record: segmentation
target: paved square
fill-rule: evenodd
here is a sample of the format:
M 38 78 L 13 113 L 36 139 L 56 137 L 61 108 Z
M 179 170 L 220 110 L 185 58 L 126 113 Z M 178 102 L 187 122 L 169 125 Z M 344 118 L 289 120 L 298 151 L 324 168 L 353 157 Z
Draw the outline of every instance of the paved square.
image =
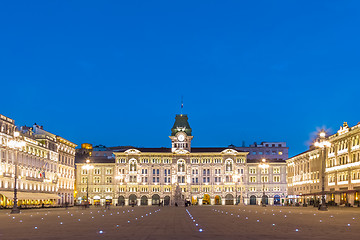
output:
M 305 208 L 301 207 L 269 207 L 264 208 L 257 206 L 194 206 L 187 208 L 181 207 L 156 207 L 113 207 L 109 210 L 94 207 L 86 210 L 77 208 L 57 209 L 24 210 L 20 215 L 10 215 L 8 210 L 0 210 L 0 220 L 1 224 L 0 235 L 0 240 L 11 239 L 198 239 L 295 239 L 358 239 L 360 235 L 360 209 L 354 208 L 332 208 L 327 212 L 320 212 L 312 207 Z

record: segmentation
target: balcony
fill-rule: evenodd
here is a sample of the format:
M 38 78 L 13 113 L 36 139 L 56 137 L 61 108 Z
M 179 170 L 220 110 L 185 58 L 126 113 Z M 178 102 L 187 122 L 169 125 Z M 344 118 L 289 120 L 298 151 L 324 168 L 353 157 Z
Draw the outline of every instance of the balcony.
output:
M 360 164 L 360 162 L 353 162 L 355 163 L 350 163 L 342 165 L 336 166 L 330 168 L 326 168 L 325 172 L 329 172 L 336 171 L 348 168 L 353 168 L 351 167 L 359 166 Z
M 348 153 L 348 149 L 346 148 L 347 149 L 340 150 L 338 151 L 338 155 L 340 155 Z
M 360 149 L 360 145 L 356 145 L 351 147 L 351 151 L 355 151 Z

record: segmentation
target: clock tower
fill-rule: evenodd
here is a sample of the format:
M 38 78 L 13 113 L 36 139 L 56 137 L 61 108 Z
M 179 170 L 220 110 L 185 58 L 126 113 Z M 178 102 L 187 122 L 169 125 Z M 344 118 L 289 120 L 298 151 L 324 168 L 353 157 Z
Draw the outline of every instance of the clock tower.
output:
M 191 150 L 191 141 L 193 137 L 191 134 L 192 130 L 188 122 L 188 116 L 185 114 L 177 114 L 175 118 L 175 122 L 171 130 L 171 134 L 170 138 L 172 142 L 172 152 L 174 152 L 177 150 L 186 150 L 190 152 Z

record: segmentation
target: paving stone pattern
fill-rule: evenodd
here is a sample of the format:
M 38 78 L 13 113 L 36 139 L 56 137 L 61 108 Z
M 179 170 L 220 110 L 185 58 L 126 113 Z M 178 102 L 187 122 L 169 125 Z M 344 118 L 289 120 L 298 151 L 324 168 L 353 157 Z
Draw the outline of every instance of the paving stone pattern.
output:
M 149 206 L 147 207 L 112 207 L 109 211 L 102 208 L 93 207 L 89 209 L 72 208 L 66 209 L 52 209 L 24 210 L 21 214 L 13 215 L 9 214 L 9 210 L 0 210 L 0 240 L 14 239 L 18 240 L 33 239 L 67 239 L 71 240 L 88 239 L 195 239 L 323 239 L 360 239 L 360 208 L 331 208 L 326 212 L 320 212 L 314 207 L 281 207 L 239 206 L 208 206 L 176 207 L 159 207 Z

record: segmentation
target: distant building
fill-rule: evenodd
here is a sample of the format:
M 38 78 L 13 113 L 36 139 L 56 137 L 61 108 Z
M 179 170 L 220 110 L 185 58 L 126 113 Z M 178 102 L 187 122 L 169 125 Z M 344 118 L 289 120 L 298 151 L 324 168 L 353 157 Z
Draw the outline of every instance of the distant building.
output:
M 61 137 L 43 130 L 43 127 L 35 124 L 31 127 L 24 126 L 17 129 L 15 125 L 15 121 L 0 114 L 0 205 L 4 207 L 13 205 L 13 198 L 15 171 L 17 163 L 18 185 L 18 205 L 28 206 L 39 205 L 56 205 L 66 203 L 73 204 L 73 200 L 75 173 L 74 165 L 75 151 L 75 144 Z M 17 148 L 12 147 L 14 139 L 23 144 Z
M 355 205 L 359 205 L 360 181 L 360 123 L 350 128 L 346 122 L 336 133 L 325 139 L 331 143 L 330 147 L 325 147 L 325 152 L 321 149 L 313 146 L 308 150 L 288 159 L 287 161 L 287 173 L 289 198 L 296 202 L 311 204 L 319 202 L 322 194 L 322 175 L 324 173 L 326 202 L 330 204 L 344 205 L 346 204 Z
M 275 161 L 284 162 L 287 158 L 288 160 L 288 147 L 286 146 L 286 142 L 262 142 L 259 144 L 255 143 L 251 145 L 248 147 L 235 147 L 236 150 L 245 151 L 249 152 L 248 156 L 247 158 L 251 160 L 260 160 L 265 158 L 266 159 L 271 161 Z
M 187 115 L 181 114 L 176 116 L 174 125 L 171 130 L 171 148 L 165 148 L 108 147 L 94 148 L 88 158 L 93 169 L 89 170 L 84 168 L 86 164 L 86 158 L 76 158 L 77 171 L 76 175 L 77 189 L 77 202 L 86 200 L 87 189 L 89 189 L 89 199 L 92 204 L 103 204 L 107 202 L 114 204 L 120 204 L 155 205 L 161 202 L 166 205 L 174 204 L 174 195 L 176 187 L 180 186 L 184 199 L 200 205 L 211 204 L 211 205 L 258 204 L 263 200 L 268 204 L 281 204 L 282 200 L 286 198 L 286 164 L 284 160 L 288 150 L 285 143 L 275 143 L 282 146 L 271 147 L 250 147 L 254 150 L 264 149 L 264 154 L 259 154 L 249 159 L 248 148 L 244 150 L 232 146 L 228 147 L 194 147 L 190 145 L 193 138 Z M 267 160 L 268 168 L 263 169 L 258 166 L 268 150 L 277 151 L 276 156 L 270 153 L 271 158 Z

